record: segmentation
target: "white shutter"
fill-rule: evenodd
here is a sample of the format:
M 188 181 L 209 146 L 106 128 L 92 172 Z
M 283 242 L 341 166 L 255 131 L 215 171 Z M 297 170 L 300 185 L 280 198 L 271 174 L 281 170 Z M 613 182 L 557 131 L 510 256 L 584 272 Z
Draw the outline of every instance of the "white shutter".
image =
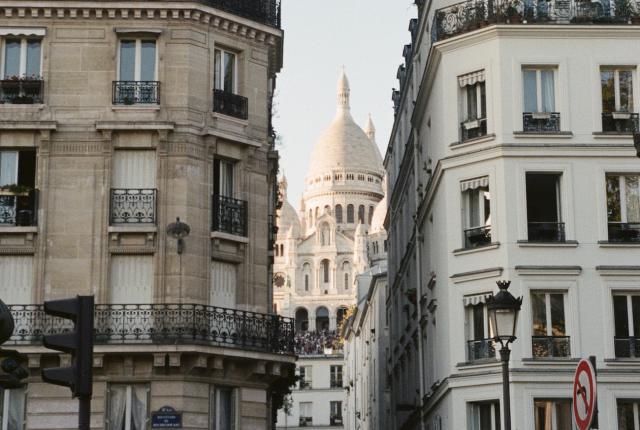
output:
M 152 150 L 118 150 L 113 153 L 112 188 L 118 188 L 151 189 L 156 187 L 156 153 Z
M 216 261 L 213 261 L 211 267 L 210 305 L 215 306 L 229 308 L 235 308 L 236 304 L 236 293 L 237 271 L 237 266 L 233 264 Z
M 33 256 L 0 256 L 0 277 L 2 281 L 0 284 L 0 298 L 7 304 L 32 304 L 33 282 Z
M 111 260 L 110 285 L 110 303 L 117 304 L 151 304 L 153 301 L 153 287 L 154 281 L 153 260 L 153 256 L 127 256 L 112 256 Z

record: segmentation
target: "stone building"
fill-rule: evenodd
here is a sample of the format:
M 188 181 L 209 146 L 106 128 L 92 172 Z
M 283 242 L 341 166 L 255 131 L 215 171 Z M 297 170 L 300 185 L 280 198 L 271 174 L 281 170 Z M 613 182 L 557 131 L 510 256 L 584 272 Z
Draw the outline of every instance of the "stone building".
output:
M 41 383 L 39 368 L 69 364 L 69 357 L 42 348 L 41 333 L 62 331 L 62 322 L 43 316 L 41 302 L 81 294 L 95 294 L 96 305 L 92 429 L 149 429 L 154 412 L 167 405 L 181 413 L 184 429 L 269 429 L 281 387 L 293 376 L 292 323 L 272 314 L 272 221 L 276 203 L 277 155 L 271 123 L 271 106 L 276 74 L 282 66 L 282 35 L 278 0 L 225 2 L 213 1 L 85 1 L 5 1 L 0 7 L 1 80 L 0 92 L 0 297 L 12 307 L 17 326 L 12 340 L 27 357 L 31 373 L 26 389 L 2 392 L 2 429 L 77 429 L 76 403 L 68 390 Z M 167 226 L 178 218 L 191 229 L 180 245 Z

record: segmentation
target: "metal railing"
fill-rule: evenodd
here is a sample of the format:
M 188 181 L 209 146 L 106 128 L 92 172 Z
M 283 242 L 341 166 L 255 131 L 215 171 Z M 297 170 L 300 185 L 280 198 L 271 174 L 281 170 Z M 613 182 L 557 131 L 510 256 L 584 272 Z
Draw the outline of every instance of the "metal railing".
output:
M 491 226 L 482 226 L 466 229 L 464 230 L 465 244 L 465 249 L 470 249 L 490 245 L 492 240 L 491 231 Z
M 640 339 L 635 337 L 615 337 L 614 340 L 615 356 L 618 358 L 640 358 Z
M 486 118 L 480 118 L 473 120 L 468 120 L 461 123 L 461 140 L 464 141 L 484 136 L 487 134 L 487 122 Z
M 248 98 L 226 91 L 214 89 L 213 92 L 213 112 L 245 120 L 248 119 Z
M 479 360 L 494 359 L 496 358 L 496 353 L 493 340 L 491 339 L 482 339 L 478 340 L 471 340 L 467 341 L 467 353 L 468 361 L 471 362 Z
M 570 336 L 532 336 L 532 349 L 533 357 L 540 358 L 547 357 L 552 358 L 571 357 L 570 344 Z
M 281 24 L 281 0 L 200 0 L 200 2 L 208 5 L 261 23 L 275 27 L 280 28 Z
M 596 2 L 573 0 L 469 0 L 436 10 L 432 30 L 432 41 L 434 42 L 465 33 L 493 24 L 584 24 L 588 23 L 599 24 L 626 24 L 638 20 L 639 11 L 634 2 L 623 0 L 618 0 L 603 2 Z
M 157 202 L 156 196 L 157 194 L 157 189 L 111 189 L 110 208 L 110 224 L 156 224 Z
M 151 104 L 160 104 L 160 82 L 156 81 L 113 81 L 113 104 L 118 105 Z
M 634 133 L 640 130 L 639 125 L 639 114 L 630 112 L 602 112 L 602 131 L 606 133 Z
M 0 104 L 39 104 L 43 103 L 44 87 L 44 81 L 40 79 L 5 79 L 0 81 Z
M 24 194 L 4 195 L 0 195 L 0 226 L 37 226 L 38 198 L 38 190 L 33 189 Z
M 565 232 L 565 223 L 561 222 L 528 222 L 528 241 L 532 242 L 555 243 L 561 243 L 566 241 Z
M 560 132 L 560 113 L 556 112 L 545 113 L 525 112 L 523 115 L 523 132 L 528 133 L 556 133 Z
M 608 242 L 625 243 L 635 243 L 640 242 L 640 223 L 631 223 L 609 222 L 608 225 Z
M 109 304 L 107 305 L 95 305 L 94 324 L 94 343 L 99 344 L 159 344 L 163 345 L 184 344 L 198 344 L 248 349 L 281 354 L 294 354 L 294 320 L 272 314 L 264 314 L 239 310 L 193 304 Z M 15 323 L 14 334 L 7 343 L 15 345 L 41 344 L 43 335 L 63 333 L 72 329 L 72 323 L 68 320 L 50 316 L 45 314 L 42 305 L 9 305 Z
M 248 208 L 247 201 L 241 200 L 219 195 L 212 195 L 212 231 L 222 232 L 239 236 L 247 236 L 248 212 Z

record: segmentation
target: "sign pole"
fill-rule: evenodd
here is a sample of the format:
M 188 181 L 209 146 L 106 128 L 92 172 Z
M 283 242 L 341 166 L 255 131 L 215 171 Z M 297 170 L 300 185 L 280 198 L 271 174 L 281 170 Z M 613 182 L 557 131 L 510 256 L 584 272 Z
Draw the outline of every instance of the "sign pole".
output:
M 596 430 L 599 429 L 598 416 L 598 408 L 597 397 L 596 397 L 594 409 L 594 416 L 592 421 L 591 428 L 592 430 Z M 593 367 L 596 380 L 597 380 L 597 375 L 596 356 L 590 356 L 589 359 Z

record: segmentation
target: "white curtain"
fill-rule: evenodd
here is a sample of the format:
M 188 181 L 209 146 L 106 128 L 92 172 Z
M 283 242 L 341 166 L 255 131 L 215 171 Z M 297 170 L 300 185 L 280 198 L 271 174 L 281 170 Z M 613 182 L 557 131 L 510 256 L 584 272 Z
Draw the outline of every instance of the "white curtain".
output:
M 21 388 L 6 390 L 5 393 L 8 393 L 9 408 L 8 417 L 8 430 L 23 430 L 24 426 L 25 403 L 26 391 L 26 387 Z
M 111 257 L 110 286 L 110 302 L 116 304 L 148 304 L 153 302 L 153 282 L 154 278 L 153 267 L 153 256 L 123 255 L 116 255 Z
M 0 298 L 7 304 L 32 304 L 33 280 L 33 256 L 0 256 L 0 276 L 3 281 L 0 286 Z
M 233 389 L 225 388 L 220 388 L 216 390 L 216 409 L 214 413 L 217 425 L 216 430 L 235 430 L 235 393 Z
M 113 385 L 110 387 L 109 408 L 108 416 L 109 418 L 109 430 L 122 430 L 125 418 L 126 408 L 126 395 L 127 387 L 124 385 Z
M 233 163 L 225 161 L 220 161 L 219 176 L 219 192 L 221 196 L 229 197 L 233 197 Z
M 625 176 L 626 190 L 627 222 L 640 222 L 640 191 L 639 182 L 640 176 Z
M 541 75 L 542 112 L 555 112 L 555 98 L 554 75 L 554 70 L 541 70 Z
M 131 404 L 132 412 L 132 426 L 131 430 L 143 430 L 146 428 L 147 414 L 148 387 L 141 385 L 134 385 L 132 388 L 132 400 Z
M 0 186 L 4 186 L 18 183 L 17 182 L 18 154 L 18 151 L 2 151 L 0 154 Z
M 236 308 L 237 265 L 218 261 L 212 261 L 211 266 L 211 274 L 210 297 L 209 301 L 211 306 L 215 306 L 227 308 Z
M 537 91 L 536 70 L 523 70 L 523 80 L 524 102 L 524 112 L 538 112 L 537 101 Z
M 113 188 L 151 189 L 156 187 L 156 155 L 154 150 L 116 150 L 113 156 L 112 183 Z

